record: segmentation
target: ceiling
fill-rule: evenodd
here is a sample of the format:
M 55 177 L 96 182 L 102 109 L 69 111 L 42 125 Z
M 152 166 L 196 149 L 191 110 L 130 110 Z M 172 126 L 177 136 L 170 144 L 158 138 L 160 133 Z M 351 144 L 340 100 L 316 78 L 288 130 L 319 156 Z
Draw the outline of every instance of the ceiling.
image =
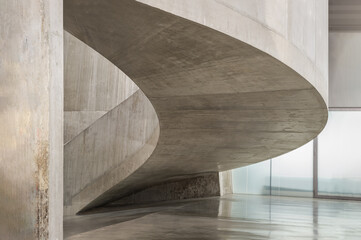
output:
M 361 31 L 361 0 L 329 0 L 329 25 L 331 31 Z

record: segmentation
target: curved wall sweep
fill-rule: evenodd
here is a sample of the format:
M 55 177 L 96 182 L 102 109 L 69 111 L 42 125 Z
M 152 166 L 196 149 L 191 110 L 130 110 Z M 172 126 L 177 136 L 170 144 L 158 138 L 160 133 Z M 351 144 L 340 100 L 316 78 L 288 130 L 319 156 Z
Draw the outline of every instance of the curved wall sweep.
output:
M 65 64 L 64 75 L 64 85 L 65 89 L 64 94 L 64 143 L 68 142 L 102 116 L 134 94 L 139 88 L 122 72 L 105 58 L 85 44 L 70 34 L 64 31 L 64 60 Z
M 301 146 L 315 137 L 323 128 L 327 120 L 327 106 L 325 101 L 327 86 L 325 81 L 316 82 L 317 62 L 308 61 L 313 65 L 314 80 L 306 79 L 278 60 L 252 46 L 258 44 L 249 42 L 250 45 L 215 30 L 137 2 L 132 0 L 65 0 L 64 5 L 64 20 L 65 29 L 97 51 L 127 74 L 139 87 L 149 99 L 158 114 L 160 130 L 157 146 L 148 160 L 134 172 L 120 182 L 112 182 L 113 186 L 93 199 L 89 198 L 75 211 L 87 209 L 118 199 L 131 193 L 162 182 L 183 178 L 197 173 L 216 172 L 244 166 L 277 156 Z M 96 167 L 106 169 L 99 162 Z M 95 127 L 93 135 L 98 131 Z M 196 4 L 202 1 L 192 1 Z M 78 161 L 80 156 L 73 159 Z
M 305 1 L 295 0 L 198 0 L 191 1 L 174 0 L 136 0 L 138 1 L 188 19 L 224 33 L 251 45 L 269 54 L 287 65 L 297 72 L 312 84 L 323 97 L 326 103 L 328 100 L 328 0 L 309 0 Z
M 159 122 L 153 107 L 138 87 L 123 73 L 111 63 L 88 46 L 65 31 L 64 35 L 65 73 L 64 135 L 64 189 L 64 212 L 66 216 L 76 213 L 94 199 L 113 186 L 121 181 L 138 168 L 148 159 L 155 147 L 159 136 Z

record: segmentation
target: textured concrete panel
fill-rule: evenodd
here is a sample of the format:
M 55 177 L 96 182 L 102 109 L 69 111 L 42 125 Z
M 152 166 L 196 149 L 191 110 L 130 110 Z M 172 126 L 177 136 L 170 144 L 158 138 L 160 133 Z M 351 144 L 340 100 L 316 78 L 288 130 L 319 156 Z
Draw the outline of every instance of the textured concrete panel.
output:
M 185 199 L 200 198 L 220 196 L 219 173 L 207 173 L 199 176 L 191 177 L 186 179 L 170 182 L 163 183 L 158 185 L 152 186 L 146 189 L 133 193 L 130 195 L 112 203 L 108 206 L 116 206 L 136 204 L 151 203 L 158 203 L 162 201 L 181 200 Z
M 236 38 L 257 48 L 269 54 L 289 66 L 301 75 L 313 85 L 321 94 L 327 103 L 328 97 L 328 54 L 328 0 L 209 0 L 195 0 L 191 1 L 175 0 L 138 0 L 138 1 L 158 8 L 193 21 L 214 29 Z
M 144 163 L 149 158 L 155 147 L 158 140 L 159 132 L 159 123 L 155 112 L 149 101 L 139 89 L 137 92 L 95 122 L 66 144 L 64 148 L 64 193 L 65 215 L 74 214 L 94 199 L 130 175 Z
M 248 32 L 236 31 L 238 35 L 250 37 L 243 42 L 207 27 L 131 0 L 118 1 L 114 0 L 66 0 L 65 5 L 65 29 L 87 44 L 117 66 L 139 86 L 154 106 L 160 122 L 160 132 L 158 144 L 150 158 L 134 172 L 91 201 L 83 210 L 109 202 L 161 183 L 178 180 L 197 173 L 225 171 L 237 167 L 244 166 L 277 156 L 301 146 L 315 137 L 323 128 L 327 120 L 327 107 L 324 99 L 327 94 L 324 78 L 316 81 L 317 69 L 313 60 L 308 59 L 307 52 L 299 49 L 285 37 L 271 31 L 266 31 L 262 24 L 247 17 L 242 17 Z M 228 23 L 237 23 L 239 14 L 230 9 L 225 12 L 215 11 L 224 15 L 211 18 L 226 26 L 239 26 Z M 205 8 L 195 8 L 202 13 L 214 13 L 214 1 L 203 1 Z M 99 172 L 103 171 L 103 167 L 99 170 L 94 164 L 94 171 Z M 232 18 L 221 18 L 228 15 L 238 17 Z M 311 35 L 316 29 L 309 29 Z M 266 53 L 273 53 L 276 59 Z M 251 27 L 246 25 L 252 21 Z M 267 43 L 273 43 L 267 48 Z
M 88 46 L 67 32 L 64 32 L 64 58 L 65 62 L 64 77 L 64 143 L 68 142 L 91 125 L 102 116 L 117 106 L 135 93 L 139 88 L 121 71 L 105 58 Z
M 65 108 L 64 116 L 65 182 L 65 215 L 74 214 L 94 199 L 121 181 L 134 171 L 148 159 L 158 141 L 159 131 L 158 121 L 155 111 L 149 101 L 134 83 L 121 71 L 96 51 L 70 34 L 65 32 Z
M 65 63 L 64 70 L 64 111 L 109 111 L 118 105 L 132 95 L 139 89 L 131 79 L 105 58 L 88 46 L 70 34 L 64 31 L 64 59 Z
M 71 140 L 86 129 L 101 117 L 107 113 L 107 111 L 65 111 L 64 114 L 64 142 L 65 144 Z
M 63 239 L 62 235 L 63 207 L 62 203 L 63 133 L 63 50 L 62 1 L 58 0 L 42 1 L 33 0 L 25 1 L 14 1 L 0 0 L 0 124 L 0 238 L 8 240 L 48 239 L 57 240 Z

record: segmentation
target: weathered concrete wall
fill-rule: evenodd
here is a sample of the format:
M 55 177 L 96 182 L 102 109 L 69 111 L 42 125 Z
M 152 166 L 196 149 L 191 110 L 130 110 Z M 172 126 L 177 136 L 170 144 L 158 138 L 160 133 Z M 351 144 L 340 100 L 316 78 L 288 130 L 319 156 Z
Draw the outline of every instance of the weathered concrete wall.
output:
M 138 1 L 158 8 L 215 29 L 249 44 L 269 54 L 287 65 L 296 71 L 311 83 L 321 94 L 327 104 L 328 96 L 328 0 L 221 0 L 195 0 L 191 1 L 177 0 L 136 0 Z
M 153 186 L 134 193 L 130 195 L 112 203 L 111 205 L 121 205 L 138 204 L 156 202 L 187 199 L 220 196 L 219 173 L 206 173 L 201 175 L 187 178 L 181 180 L 168 182 Z
M 16 1 L 0 0 L 0 126 L 0 238 L 8 240 L 46 239 L 57 240 L 62 239 L 62 193 L 63 143 L 62 130 L 63 110 L 63 23 L 62 0 L 42 1 L 38 0 Z

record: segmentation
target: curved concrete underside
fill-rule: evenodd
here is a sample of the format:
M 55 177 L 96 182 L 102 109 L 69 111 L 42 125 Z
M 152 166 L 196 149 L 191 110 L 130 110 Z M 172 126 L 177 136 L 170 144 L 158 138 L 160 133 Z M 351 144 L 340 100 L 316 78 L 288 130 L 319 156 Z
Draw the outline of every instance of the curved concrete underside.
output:
M 160 134 L 157 146 L 148 160 L 131 175 L 91 201 L 83 210 L 118 199 L 130 193 L 168 180 L 181 179 L 194 174 L 208 172 L 222 171 L 254 163 L 283 154 L 304 144 L 318 135 L 327 121 L 327 106 L 318 91 L 305 79 L 293 70 L 269 55 L 251 46 L 231 37 L 201 25 L 131 0 L 65 0 L 64 5 L 64 26 L 66 30 L 87 44 L 113 63 L 133 80 L 150 100 L 157 113 L 160 125 Z
M 226 34 L 255 47 L 279 60 L 297 72 L 314 86 L 327 103 L 328 91 L 328 0 L 309 0 L 305 1 L 293 0 L 198 0 L 191 1 L 176 0 L 136 0 L 138 1 L 201 24 Z

